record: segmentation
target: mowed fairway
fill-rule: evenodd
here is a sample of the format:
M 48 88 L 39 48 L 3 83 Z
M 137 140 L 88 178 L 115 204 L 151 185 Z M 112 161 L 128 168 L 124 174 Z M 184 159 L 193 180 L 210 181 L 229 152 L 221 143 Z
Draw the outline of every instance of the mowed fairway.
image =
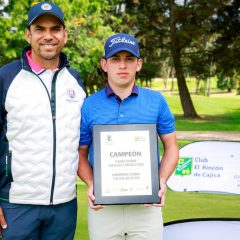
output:
M 172 110 L 176 117 L 176 125 L 177 131 L 223 131 L 240 132 L 240 96 L 230 96 L 214 95 L 210 97 L 196 96 L 192 96 L 193 102 L 198 114 L 203 118 L 199 120 L 184 119 L 181 117 L 182 113 L 179 96 L 166 94 L 167 101 L 168 101 Z M 164 222 L 167 222 L 175 220 L 193 218 L 212 218 L 216 217 L 223 218 L 240 218 L 240 196 L 238 195 L 223 194 L 189 193 L 174 192 L 168 189 L 165 206 L 163 209 L 163 214 Z M 87 226 L 87 188 L 79 179 L 78 184 L 78 220 L 75 240 L 89 240 Z M 180 146 L 181 146 L 190 142 L 187 140 L 178 141 Z

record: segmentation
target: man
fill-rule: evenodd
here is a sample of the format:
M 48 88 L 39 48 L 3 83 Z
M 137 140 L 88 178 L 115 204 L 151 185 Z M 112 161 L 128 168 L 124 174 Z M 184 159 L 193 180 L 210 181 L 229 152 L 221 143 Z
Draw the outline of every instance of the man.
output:
M 20 60 L 15 61 L 4 66 L 0 70 L 0 159 L 1 163 L 0 170 L 0 197 L 1 201 L 0 216 L 0 222 L 3 234 L 3 239 L 12 240 L 40 239 L 49 240 L 72 240 L 75 233 L 77 208 L 76 197 L 76 184 L 78 161 L 78 154 L 80 119 L 80 111 L 85 95 L 79 74 L 74 70 L 70 68 L 67 58 L 61 51 L 67 40 L 67 33 L 64 21 L 64 14 L 58 6 L 50 2 L 41 2 L 31 7 L 28 16 L 28 24 L 25 35 L 30 46 L 24 49 Z
M 164 98 L 160 93 L 140 87 L 135 84 L 135 77 L 142 67 L 142 60 L 140 57 L 138 43 L 135 38 L 127 34 L 119 33 L 108 38 L 105 44 L 105 51 L 104 58 L 100 61 L 103 71 L 107 73 L 108 82 L 105 88 L 86 99 L 83 105 L 82 110 L 81 132 L 79 154 L 80 159 L 78 173 L 81 179 L 88 185 L 89 217 L 89 232 L 91 240 L 116 240 L 120 239 L 143 240 L 158 240 L 162 239 L 162 217 L 161 208 L 164 204 L 166 185 L 167 180 L 174 170 L 178 159 L 178 147 L 176 141 L 174 126 L 174 119 Z M 144 207 L 140 205 L 118 205 L 110 206 L 94 205 L 93 182 L 93 160 L 92 129 L 94 124 L 156 124 L 158 133 L 163 143 L 164 149 L 159 170 L 160 178 L 160 190 L 158 195 L 161 200 L 161 204 L 144 204 Z

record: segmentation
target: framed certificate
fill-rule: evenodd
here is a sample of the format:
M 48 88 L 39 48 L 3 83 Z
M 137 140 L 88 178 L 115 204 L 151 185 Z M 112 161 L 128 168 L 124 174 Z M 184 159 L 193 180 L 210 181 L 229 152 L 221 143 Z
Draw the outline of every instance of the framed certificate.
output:
M 94 178 L 94 191 L 95 199 L 94 204 L 102 204 L 106 205 L 123 204 L 156 203 L 161 202 L 158 196 L 159 186 L 159 177 L 158 144 L 156 126 L 156 124 L 126 124 L 122 125 L 93 125 L 93 144 L 94 164 L 93 168 Z

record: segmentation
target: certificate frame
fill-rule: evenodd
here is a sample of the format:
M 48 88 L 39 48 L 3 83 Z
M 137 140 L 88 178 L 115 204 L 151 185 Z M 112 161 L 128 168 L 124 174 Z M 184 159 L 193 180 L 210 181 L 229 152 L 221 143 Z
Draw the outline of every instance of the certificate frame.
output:
M 157 132 L 156 128 L 156 124 L 120 124 L 102 125 L 98 124 L 93 126 L 93 154 L 94 162 L 93 166 L 94 186 L 94 193 L 95 197 L 94 204 L 97 205 L 111 205 L 134 204 L 144 204 L 160 203 L 160 199 L 158 194 L 160 187 L 159 173 L 158 140 Z M 150 193 L 147 194 L 119 195 L 118 194 L 109 196 L 104 195 L 102 191 L 102 185 L 104 177 L 102 174 L 102 168 L 108 169 L 102 165 L 102 153 L 103 151 L 101 139 L 102 134 L 128 134 L 128 136 L 135 133 L 136 131 L 142 133 L 142 132 L 147 133 L 149 137 L 149 145 L 147 154 L 149 155 L 148 162 L 150 173 L 147 170 L 146 174 L 148 177 L 145 178 L 149 180 L 149 174 L 150 174 L 151 189 L 149 189 Z M 128 138 L 123 141 L 128 143 Z

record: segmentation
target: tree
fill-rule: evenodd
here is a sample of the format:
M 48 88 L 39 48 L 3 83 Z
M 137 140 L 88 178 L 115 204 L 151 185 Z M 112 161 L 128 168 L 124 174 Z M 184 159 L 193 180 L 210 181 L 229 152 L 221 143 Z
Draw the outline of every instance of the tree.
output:
M 238 89 L 240 89 L 239 81 L 240 71 L 240 61 L 239 57 L 240 53 L 240 2 L 237 0 L 229 0 L 224 2 L 226 3 L 219 6 L 216 11 L 215 17 L 212 21 L 212 26 L 211 30 L 217 36 L 212 56 L 213 56 L 213 60 L 216 66 L 217 75 L 218 79 L 218 87 L 222 89 L 226 89 L 230 91 L 238 85 Z
M 0 22 L 1 31 L 0 34 L 0 42 L 1 46 L 0 51 L 1 58 L 0 61 L 0 65 L 6 64 L 7 63 L 13 60 L 18 58 L 22 49 L 22 47 L 26 45 L 26 42 L 24 36 L 24 30 L 26 25 L 27 15 L 27 11 L 28 1 L 22 1 L 24 2 L 16 1 L 9 1 L 8 5 L 4 7 L 3 11 L 9 15 L 1 17 Z
M 195 118 L 199 117 L 193 105 L 187 86 L 183 70 L 181 58 L 182 58 L 181 53 L 183 47 L 181 45 L 181 41 L 178 34 L 177 30 L 176 11 L 176 5 L 174 1 L 175 0 L 169 0 L 168 7 L 169 5 L 170 28 L 171 50 L 173 60 L 177 78 L 180 97 L 181 103 L 183 108 L 184 116 L 184 117 L 188 117 Z

